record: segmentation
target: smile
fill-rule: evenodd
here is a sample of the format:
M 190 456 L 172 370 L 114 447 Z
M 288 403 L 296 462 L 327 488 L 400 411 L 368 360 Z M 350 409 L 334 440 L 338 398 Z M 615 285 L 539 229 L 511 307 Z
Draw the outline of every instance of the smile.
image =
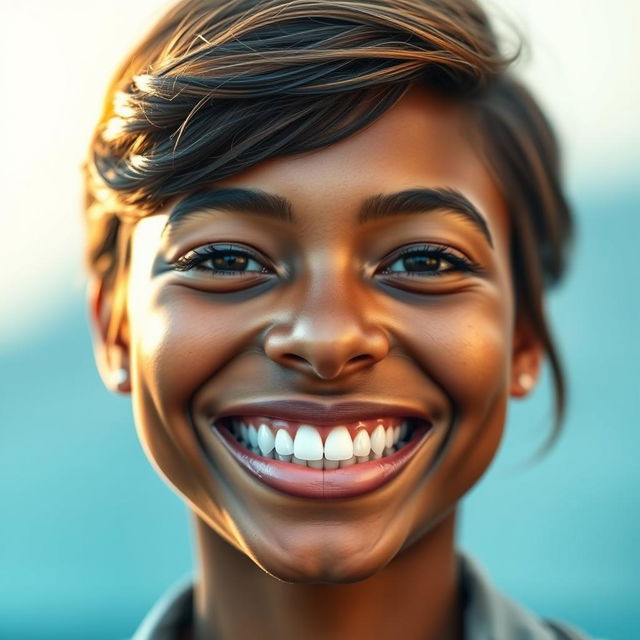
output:
M 308 498 L 340 498 L 355 497 L 374 490 L 391 480 L 406 466 L 434 429 L 428 421 L 397 416 L 365 419 L 333 426 L 305 423 L 264 416 L 247 416 L 228 416 L 210 425 L 211 432 L 220 437 L 227 450 L 248 473 L 270 487 L 291 495 Z

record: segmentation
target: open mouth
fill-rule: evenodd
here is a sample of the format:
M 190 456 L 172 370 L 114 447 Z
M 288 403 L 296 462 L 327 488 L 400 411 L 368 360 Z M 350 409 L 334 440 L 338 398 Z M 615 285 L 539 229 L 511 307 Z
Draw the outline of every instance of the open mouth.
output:
M 363 420 L 348 424 L 334 425 L 314 425 L 264 416 L 226 416 L 208 426 L 206 440 L 213 438 L 220 442 L 247 473 L 263 484 L 294 496 L 317 499 L 354 497 L 375 490 L 399 474 L 433 433 L 435 427 L 429 422 L 418 418 L 386 417 Z

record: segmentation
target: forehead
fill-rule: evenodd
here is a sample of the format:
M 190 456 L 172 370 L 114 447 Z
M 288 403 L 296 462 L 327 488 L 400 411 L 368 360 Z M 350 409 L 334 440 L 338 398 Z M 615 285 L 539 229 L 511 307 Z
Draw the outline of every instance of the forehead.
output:
M 356 220 L 362 202 L 373 194 L 389 193 L 419 187 L 453 188 L 461 192 L 482 214 L 494 235 L 506 237 L 508 221 L 503 195 L 483 162 L 473 141 L 470 118 L 463 105 L 433 94 L 420 87 L 414 87 L 395 105 L 365 129 L 328 147 L 303 154 L 269 159 L 248 170 L 216 183 L 213 187 L 238 187 L 255 188 L 282 196 L 291 202 L 297 219 L 332 224 L 338 215 L 342 225 Z
M 227 193 L 230 189 L 237 193 L 259 192 L 283 202 L 290 218 L 288 228 L 278 225 L 279 231 L 295 233 L 297 240 L 323 246 L 345 239 L 366 238 L 370 225 L 362 225 L 360 218 L 372 199 L 415 191 L 453 190 L 472 209 L 478 227 L 485 226 L 487 239 L 500 257 L 509 260 L 509 219 L 503 194 L 483 161 L 479 149 L 480 137 L 464 104 L 436 95 L 421 87 L 413 87 L 392 107 L 370 125 L 347 138 L 324 148 L 300 154 L 268 159 L 245 171 L 208 185 L 196 193 L 177 197 L 156 215 L 141 219 L 134 230 L 133 239 L 135 246 L 142 242 L 141 231 L 155 229 L 151 236 L 144 234 L 146 244 L 165 244 L 178 224 L 184 238 L 191 231 L 197 236 L 213 220 L 209 212 L 221 208 L 228 223 L 266 224 L 270 216 L 236 216 L 235 212 L 251 211 L 265 214 L 264 203 L 235 204 L 229 208 Z M 450 199 L 446 198 L 441 211 L 457 211 L 460 207 L 449 208 Z

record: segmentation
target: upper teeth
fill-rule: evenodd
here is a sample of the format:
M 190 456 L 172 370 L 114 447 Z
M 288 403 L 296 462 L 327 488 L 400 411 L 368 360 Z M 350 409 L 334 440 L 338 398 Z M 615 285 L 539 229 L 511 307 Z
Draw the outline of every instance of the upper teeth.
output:
M 381 455 L 385 447 L 386 440 L 386 436 L 384 428 L 380 424 L 373 432 L 371 436 L 371 448 L 377 455 Z
M 261 424 L 258 433 L 258 438 L 257 440 L 258 446 L 263 455 L 267 454 L 273 450 L 275 446 L 275 439 L 273 434 L 269 428 L 265 424 Z M 288 435 L 288 433 L 284 432 L 290 441 L 291 439 Z M 279 447 L 282 448 L 282 443 Z M 280 432 L 283 432 L 281 429 Z
M 294 443 L 286 430 L 280 429 L 277 433 L 274 441 L 276 452 L 282 455 L 289 455 L 293 454 L 294 450 Z M 269 428 L 264 425 L 264 423 L 261 427 Z M 263 453 L 267 453 L 264 450 Z
M 357 456 L 368 456 L 370 452 L 371 448 L 371 440 L 369 435 L 367 431 L 363 429 L 364 430 L 360 430 L 353 441 L 353 454 Z
M 324 454 L 323 445 L 320 434 L 314 427 L 307 425 L 301 425 L 297 431 L 293 445 L 294 449 L 293 454 L 296 458 L 307 460 L 321 460 Z
M 332 429 L 326 439 L 324 446 L 324 456 L 329 460 L 349 460 L 354 454 L 354 444 L 347 428 L 343 426 Z M 368 453 L 362 455 L 368 455 Z
M 399 426 L 394 427 L 377 424 L 370 436 L 366 429 L 359 429 L 354 439 L 345 426 L 337 426 L 331 429 L 323 444 L 320 432 L 312 425 L 299 425 L 294 440 L 285 428 L 277 428 L 274 433 L 267 423 L 260 424 L 258 428 L 235 419 L 234 425 L 236 433 L 249 445 L 264 456 L 268 456 L 273 451 L 280 456 L 293 456 L 293 460 L 310 461 L 348 461 L 371 456 L 376 458 L 405 438 L 409 427 L 406 420 Z

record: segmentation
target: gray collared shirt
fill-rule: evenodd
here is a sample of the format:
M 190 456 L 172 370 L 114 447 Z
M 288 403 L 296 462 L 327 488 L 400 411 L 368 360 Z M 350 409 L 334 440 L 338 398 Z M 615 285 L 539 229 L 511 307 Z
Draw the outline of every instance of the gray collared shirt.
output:
M 464 622 L 465 640 L 594 640 L 578 629 L 556 621 L 538 617 L 498 591 L 479 564 L 469 553 L 458 550 L 457 554 L 465 597 Z M 191 627 L 193 611 L 193 582 L 190 578 L 173 587 L 161 597 L 144 619 L 131 640 L 178 640 L 181 632 Z

